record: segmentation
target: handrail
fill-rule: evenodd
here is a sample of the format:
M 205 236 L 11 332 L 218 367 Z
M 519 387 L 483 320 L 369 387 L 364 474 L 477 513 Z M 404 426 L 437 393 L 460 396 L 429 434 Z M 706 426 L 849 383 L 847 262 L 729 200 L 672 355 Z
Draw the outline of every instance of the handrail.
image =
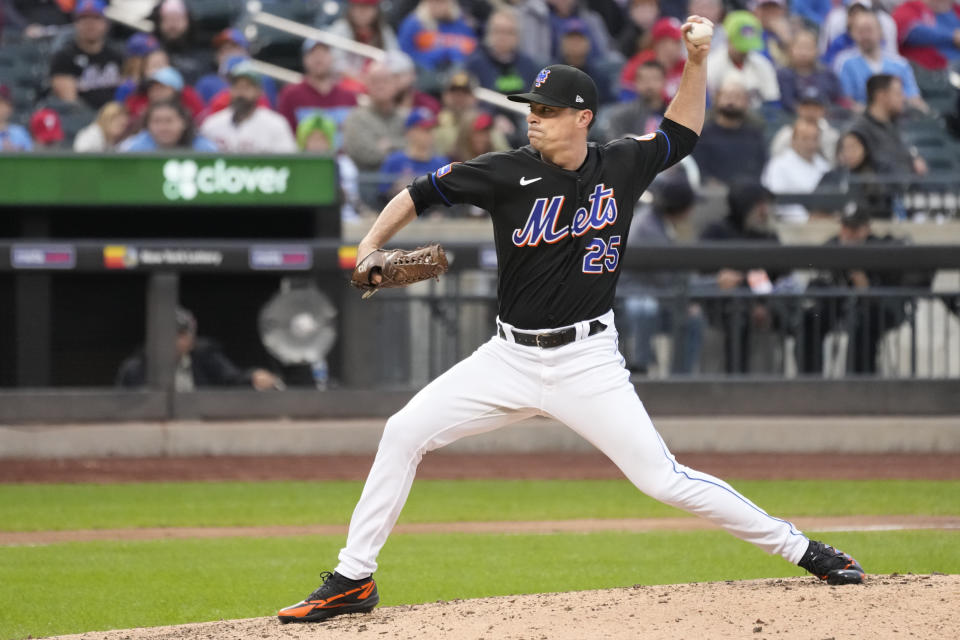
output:
M 252 15 L 252 22 L 307 39 L 312 39 L 332 47 L 377 61 L 381 61 L 386 57 L 386 52 L 379 48 L 364 44 L 336 34 L 290 20 L 267 12 L 260 11 Z M 475 97 L 479 100 L 497 108 L 520 114 L 526 114 L 528 110 L 525 105 L 509 101 L 505 96 L 497 92 L 479 86 L 473 92 Z M 271 65 L 272 69 L 262 71 L 269 75 L 283 68 Z M 284 78 L 274 75 L 278 79 L 284 80 Z M 290 74 L 297 73 L 288 70 Z
M 257 242 L 244 240 L 118 239 L 85 240 L 25 239 L 0 240 L 0 271 L 150 272 L 177 271 L 231 273 L 247 273 L 267 270 L 275 272 L 334 272 L 352 269 L 356 246 L 337 240 L 276 240 Z M 632 246 L 621 261 L 623 268 L 637 271 L 743 269 L 845 269 L 858 268 L 881 271 L 960 269 L 960 248 L 956 245 L 899 245 L 877 244 L 854 246 L 781 245 L 764 243 L 721 242 L 668 246 Z M 452 271 L 496 268 L 496 257 L 491 243 L 444 242 Z

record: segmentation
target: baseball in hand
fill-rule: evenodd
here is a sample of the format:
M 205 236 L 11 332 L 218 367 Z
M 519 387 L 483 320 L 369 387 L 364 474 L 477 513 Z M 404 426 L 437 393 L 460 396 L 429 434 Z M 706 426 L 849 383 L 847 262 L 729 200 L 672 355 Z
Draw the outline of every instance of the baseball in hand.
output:
M 691 22 L 692 27 L 686 33 L 686 37 L 693 45 L 701 45 L 708 44 L 711 42 L 713 34 L 713 28 L 709 25 L 698 22 Z

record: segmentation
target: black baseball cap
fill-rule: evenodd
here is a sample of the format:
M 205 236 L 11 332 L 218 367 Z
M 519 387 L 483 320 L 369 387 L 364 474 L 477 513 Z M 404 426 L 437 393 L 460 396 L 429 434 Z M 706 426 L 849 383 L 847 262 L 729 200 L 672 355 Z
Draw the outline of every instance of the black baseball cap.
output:
M 697 197 L 685 173 L 660 177 L 650 186 L 654 196 L 654 203 L 655 207 L 668 214 L 680 213 L 691 208 L 696 201 Z
M 843 211 L 840 221 L 843 226 L 850 228 L 857 228 L 869 224 L 871 219 L 868 211 L 861 207 L 854 207 Z
M 542 69 L 537 76 L 529 92 L 506 96 L 509 100 L 517 102 L 535 103 L 558 107 L 567 107 L 577 109 L 589 109 L 596 115 L 597 111 L 598 95 L 596 85 L 589 75 L 574 67 L 556 63 Z

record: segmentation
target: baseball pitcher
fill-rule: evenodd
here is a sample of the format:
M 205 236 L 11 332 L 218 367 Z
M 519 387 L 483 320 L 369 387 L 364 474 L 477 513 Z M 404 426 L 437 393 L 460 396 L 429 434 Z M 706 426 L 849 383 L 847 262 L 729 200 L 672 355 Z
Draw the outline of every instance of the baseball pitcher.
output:
M 378 555 L 402 510 L 423 454 L 467 436 L 490 431 L 533 416 L 548 416 L 567 425 L 607 455 L 639 490 L 654 498 L 710 520 L 740 538 L 800 566 L 831 584 L 862 583 L 864 572 L 852 557 L 807 537 L 787 521 L 771 516 L 723 481 L 679 464 L 655 429 L 630 380 L 619 351 L 612 306 L 634 205 L 657 173 L 677 163 L 693 149 L 704 121 L 708 44 L 697 44 L 685 37 L 688 59 L 679 88 L 656 132 L 597 145 L 586 141 L 597 112 L 597 89 L 591 77 L 571 66 L 553 65 L 541 70 L 529 92 L 510 96 L 513 101 L 528 103 L 528 145 L 513 151 L 486 154 L 467 162 L 451 164 L 417 179 L 388 204 L 360 244 L 354 283 L 369 294 L 381 286 L 394 286 L 442 272 L 447 261 L 435 251 L 423 251 L 413 258 L 380 249 L 402 228 L 431 206 L 467 203 L 486 209 L 492 217 L 498 263 L 498 316 L 493 336 L 471 355 L 422 389 L 406 406 L 387 421 L 373 466 L 352 517 L 347 538 L 334 573 L 324 572 L 324 584 L 302 601 L 278 612 L 281 622 L 317 621 L 345 613 L 370 611 L 380 601 L 374 578 Z M 708 20 L 692 15 L 682 29 L 702 31 Z

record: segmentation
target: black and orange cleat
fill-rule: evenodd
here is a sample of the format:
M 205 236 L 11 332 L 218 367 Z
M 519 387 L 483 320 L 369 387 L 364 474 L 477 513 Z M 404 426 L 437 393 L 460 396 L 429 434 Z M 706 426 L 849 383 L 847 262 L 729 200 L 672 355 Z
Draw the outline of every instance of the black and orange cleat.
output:
M 302 601 L 279 611 L 278 616 L 280 623 L 321 621 L 339 615 L 354 613 L 369 613 L 380 601 L 375 581 L 372 576 L 359 580 L 352 580 L 337 573 L 324 572 L 320 574 L 324 581 L 322 585 Z
M 856 584 L 861 584 L 866 574 L 854 558 L 835 548 L 818 541 L 810 540 L 808 548 L 798 565 L 817 577 L 831 585 Z

